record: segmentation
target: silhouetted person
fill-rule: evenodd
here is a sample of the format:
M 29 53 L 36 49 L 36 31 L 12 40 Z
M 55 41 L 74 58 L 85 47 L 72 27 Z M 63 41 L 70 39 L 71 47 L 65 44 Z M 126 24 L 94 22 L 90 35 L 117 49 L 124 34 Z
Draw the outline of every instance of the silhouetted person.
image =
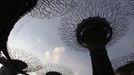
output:
M 11 64 L 13 63 L 8 62 L 10 61 L 8 60 L 4 57 L 1 57 L 0 59 L 0 63 L 3 65 L 0 70 L 0 74 L 3 75 L 7 75 L 5 74 L 12 75 L 16 75 L 20 73 L 20 72 L 17 68 L 13 67 L 15 66 Z M 12 61 L 15 65 L 19 67 L 19 69 L 23 70 L 24 69 L 28 67 L 28 65 L 22 61 L 20 60 L 12 60 Z
M 37 1 L 38 0 L 0 0 L 0 10 L 1 8 L 0 15 L 0 51 L 2 51 L 11 64 L 12 63 L 17 69 L 17 66 L 15 66 L 10 57 L 7 51 L 7 43 L 8 37 L 15 24 L 22 16 L 28 12 L 36 5 Z M 21 72 L 25 74 L 24 72 L 20 70 Z

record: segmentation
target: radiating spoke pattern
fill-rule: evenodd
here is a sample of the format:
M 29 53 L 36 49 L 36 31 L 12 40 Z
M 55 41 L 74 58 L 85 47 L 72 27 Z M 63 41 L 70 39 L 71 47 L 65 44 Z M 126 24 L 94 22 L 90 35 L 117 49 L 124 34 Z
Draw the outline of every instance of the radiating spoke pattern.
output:
M 42 67 L 41 61 L 35 56 L 29 52 L 27 52 L 23 50 L 13 48 L 8 50 L 9 54 L 13 60 L 14 59 L 20 60 L 26 63 L 28 66 L 26 69 L 23 70 L 26 72 L 32 72 L 40 70 Z M 18 67 L 19 67 L 19 66 L 18 65 Z
M 34 17 L 42 19 L 41 18 L 43 19 L 44 18 L 49 18 L 59 16 L 66 14 L 66 13 L 71 11 L 73 8 L 77 6 L 77 2 L 74 0 L 38 0 L 36 7 L 32 10 L 29 14 Z
M 129 16 L 133 18 L 134 20 L 134 0 L 125 0 L 126 4 L 126 8 L 128 9 L 127 14 Z
M 75 49 L 76 50 L 81 50 L 86 49 L 82 47 L 77 43 L 76 36 L 76 30 L 79 23 L 84 20 L 91 17 L 97 17 L 104 18 L 109 22 L 111 27 L 113 31 L 113 34 L 112 39 L 108 44 L 107 46 L 110 46 L 117 42 L 121 37 L 125 35 L 127 30 L 128 30 L 128 26 L 129 24 L 127 19 L 126 16 L 127 11 L 125 11 L 125 8 L 122 8 L 119 1 L 115 0 L 83 0 L 79 0 L 78 6 L 70 12 L 64 16 L 62 17 L 61 21 L 61 25 L 59 27 L 59 33 L 61 37 L 61 38 L 65 43 L 67 46 L 71 46 L 70 47 Z
M 121 75 L 131 75 L 132 74 L 133 75 L 134 71 L 134 53 L 129 55 L 128 55 L 116 58 L 112 60 L 113 67 L 116 73 L 120 74 Z

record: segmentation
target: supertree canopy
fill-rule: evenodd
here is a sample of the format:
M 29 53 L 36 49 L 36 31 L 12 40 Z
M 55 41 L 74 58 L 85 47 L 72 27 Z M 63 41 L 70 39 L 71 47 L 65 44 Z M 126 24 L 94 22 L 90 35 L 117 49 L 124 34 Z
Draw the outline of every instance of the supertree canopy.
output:
M 11 58 L 15 60 L 16 58 L 16 60 L 20 60 L 24 62 L 29 66 L 23 70 L 26 72 L 32 72 L 40 70 L 42 67 L 41 61 L 35 56 L 29 52 L 27 52 L 23 50 L 12 48 L 9 50 L 8 49 L 9 54 L 11 57 Z M 16 65 L 17 66 L 19 67 L 20 66 Z
M 75 0 L 38 0 L 36 7 L 32 10 L 29 14 L 34 17 L 42 19 L 40 18 L 49 18 L 59 16 L 66 14 L 66 13 L 71 11 L 72 9 L 72 8 L 76 7 L 77 3 Z
M 133 75 L 134 73 L 134 54 L 130 54 L 132 55 L 128 55 L 116 58 L 112 60 L 113 67 L 116 73 L 120 75 Z
M 38 73 L 38 75 L 74 75 L 72 70 L 69 68 L 65 66 L 60 64 L 56 64 L 48 63 L 49 64 L 44 64 L 43 70 L 42 68 Z
M 128 10 L 127 16 L 128 15 L 134 19 L 134 0 L 125 0 L 126 4 L 126 7 Z
M 76 36 L 76 31 L 80 24 L 85 22 L 89 19 L 94 19 L 92 18 L 99 17 L 94 20 L 94 21 L 98 21 L 96 20 L 100 19 L 99 22 L 102 21 L 100 22 L 107 23 L 112 29 L 112 37 L 110 41 L 107 46 L 107 47 L 112 45 L 118 41 L 123 35 L 124 37 L 126 30 L 127 32 L 128 26 L 129 24 L 127 18 L 126 19 L 127 14 L 126 16 L 127 11 L 124 10 L 126 9 L 121 7 L 121 3 L 119 1 L 115 0 L 83 0 L 79 0 L 79 2 L 76 8 L 72 9 L 69 13 L 62 17 L 61 21 L 61 25 L 59 27 L 59 33 L 61 37 L 61 38 L 65 43 L 68 46 L 75 49 L 76 50 L 81 50 L 86 49 L 85 48 L 78 44 L 78 42 Z M 92 25 L 91 21 L 90 23 L 88 23 L 86 24 Z

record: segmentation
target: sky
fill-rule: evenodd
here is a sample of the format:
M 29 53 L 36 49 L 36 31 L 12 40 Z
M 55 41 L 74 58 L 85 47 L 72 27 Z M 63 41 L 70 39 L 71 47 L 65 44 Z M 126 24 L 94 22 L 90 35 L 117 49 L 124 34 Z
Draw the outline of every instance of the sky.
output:
M 31 53 L 36 57 L 39 59 L 43 66 L 44 66 L 49 63 L 52 64 L 58 64 L 71 68 L 71 70 L 74 74 L 75 75 L 92 75 L 92 67 L 89 53 L 77 51 L 68 47 L 69 46 L 64 45 L 64 42 L 60 39 L 60 35 L 58 33 L 58 27 L 60 24 L 61 17 L 57 17 L 52 19 L 40 19 L 34 18 L 30 16 L 26 15 L 17 22 L 15 26 L 11 32 L 8 41 L 8 45 L 10 49 L 15 48 L 23 50 Z M 133 53 L 134 53 L 134 34 L 133 36 L 134 28 L 134 22 L 132 18 L 128 18 L 130 23 L 129 28 L 126 35 L 119 40 L 118 43 L 115 44 L 107 49 L 110 60 L 115 58 Z M 31 73 L 31 75 L 36 75 L 36 73 Z M 30 61 L 29 59 L 28 61 Z
M 9 38 L 8 43 L 9 48 L 14 48 L 21 49 L 27 51 L 31 53 L 40 59 L 43 64 L 51 63 L 54 64 L 59 64 L 64 65 L 70 68 L 72 68 L 73 72 L 77 75 L 84 75 L 88 74 L 92 72 L 91 70 L 90 57 L 88 54 L 89 53 L 84 53 L 78 52 L 67 47 L 64 44 L 60 38 L 59 34 L 58 33 L 58 26 L 60 18 L 57 18 L 49 20 L 41 20 L 37 19 L 27 16 L 25 16 L 19 21 L 18 22 L 10 34 Z M 88 66 L 90 67 L 87 67 Z
M 30 17 L 31 16 L 25 16 L 16 23 L 16 25 L 10 34 L 8 42 L 9 48 L 16 48 L 24 50 L 29 52 L 39 58 L 43 65 L 48 64 L 46 63 L 56 64 L 54 63 L 64 65 L 72 69 L 74 75 L 92 75 L 92 68 L 89 53 L 84 52 L 80 52 L 69 48 L 70 47 L 65 46 L 61 39 L 58 33 L 58 26 L 60 22 L 60 18 L 49 19 L 42 20 Z M 120 41 L 107 49 L 108 51 L 109 57 L 110 59 L 117 58 L 117 57 L 127 55 L 133 52 L 134 51 L 134 47 L 132 46 L 134 41 L 134 34 L 133 36 L 134 28 L 134 23 L 132 19 L 130 17 L 130 20 L 129 20 L 131 24 L 127 33 L 123 38 L 119 40 Z

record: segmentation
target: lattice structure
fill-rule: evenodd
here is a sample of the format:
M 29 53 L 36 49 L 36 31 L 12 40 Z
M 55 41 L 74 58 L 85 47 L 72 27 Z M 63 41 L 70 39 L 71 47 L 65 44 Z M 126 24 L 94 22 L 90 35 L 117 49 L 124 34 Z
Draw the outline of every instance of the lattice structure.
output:
M 125 0 L 126 4 L 127 4 L 126 7 L 128 10 L 127 16 L 128 15 L 134 19 L 134 0 Z
M 134 72 L 134 52 L 133 54 L 120 57 L 117 58 L 112 60 L 112 64 L 115 71 L 116 72 L 120 74 L 121 73 L 123 73 L 123 75 L 127 75 L 129 72 L 129 74 L 133 74 Z
M 59 33 L 61 37 L 61 38 L 65 43 L 67 46 L 71 46 L 70 47 L 75 49 L 76 50 L 82 50 L 82 52 L 86 48 L 81 47 L 77 42 L 76 37 L 76 29 L 78 24 L 85 19 L 89 18 L 90 17 L 99 17 L 104 18 L 109 22 L 111 27 L 113 31 L 113 35 L 111 40 L 108 44 L 107 46 L 110 46 L 117 42 L 120 38 L 126 34 L 125 32 L 128 30 L 128 25 L 129 25 L 128 21 L 126 17 L 126 13 L 125 9 L 120 6 L 120 2 L 119 2 L 116 0 L 83 0 L 79 0 L 78 6 L 69 13 L 62 17 L 61 21 L 61 25 L 59 27 Z
M 72 9 L 73 8 L 77 6 L 77 2 L 74 0 L 38 0 L 38 2 L 36 6 L 29 14 L 34 17 L 42 19 L 45 18 L 50 18 L 63 15 L 66 14 L 66 13 L 71 11 Z
M 27 72 L 32 72 L 40 70 L 42 67 L 41 61 L 35 56 L 29 52 L 27 52 L 23 50 L 19 49 L 12 48 L 8 50 L 9 52 L 9 54 L 13 60 L 14 59 L 20 60 L 26 63 L 28 66 L 26 69 L 23 70 Z M 19 67 L 19 66 L 18 65 L 18 67 Z

